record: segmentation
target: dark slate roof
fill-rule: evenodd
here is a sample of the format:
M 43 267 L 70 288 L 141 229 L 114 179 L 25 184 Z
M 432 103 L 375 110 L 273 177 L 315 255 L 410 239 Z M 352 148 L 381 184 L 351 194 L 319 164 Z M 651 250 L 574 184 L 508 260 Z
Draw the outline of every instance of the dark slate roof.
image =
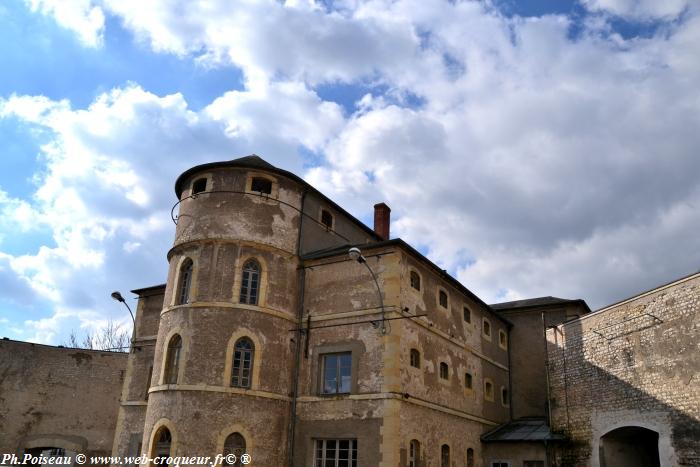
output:
M 583 299 L 565 299 L 549 296 L 542 297 L 492 304 L 490 305 L 492 309 L 499 310 L 518 309 L 523 308 L 545 306 L 572 303 L 580 303 L 589 311 L 591 311 Z
M 131 292 L 137 295 L 141 295 L 153 292 L 158 292 L 165 289 L 166 288 L 166 284 L 157 284 L 159 285 L 150 286 L 137 289 L 131 290 Z
M 480 439 L 484 442 L 538 442 L 566 440 L 565 436 L 559 434 L 551 433 L 547 424 L 543 418 L 524 418 L 515 420 L 500 426 L 482 435 Z

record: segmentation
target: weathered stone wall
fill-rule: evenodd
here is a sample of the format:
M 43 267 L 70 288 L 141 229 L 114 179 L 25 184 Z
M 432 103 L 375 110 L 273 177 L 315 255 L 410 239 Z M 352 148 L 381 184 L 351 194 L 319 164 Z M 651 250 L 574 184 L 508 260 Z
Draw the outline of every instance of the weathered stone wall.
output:
M 514 324 L 510 334 L 511 358 L 511 374 L 513 390 L 512 399 L 513 418 L 532 417 L 547 417 L 546 405 L 547 401 L 547 384 L 545 364 L 546 358 L 545 328 L 558 324 L 585 313 L 587 309 L 577 301 L 558 305 L 550 305 L 542 307 L 528 307 L 520 309 L 502 309 L 498 312 Z
M 641 427 L 655 431 L 659 437 L 658 446 L 661 466 L 700 465 L 700 354 L 698 345 L 700 334 L 700 274 L 696 274 L 549 330 L 547 335 L 553 429 L 568 435 L 572 441 L 561 448 L 558 455 L 561 465 L 599 466 L 600 437 L 615 429 L 628 426 Z
M 116 432 L 112 451 L 114 456 L 137 456 L 141 454 L 141 447 L 147 405 L 154 361 L 155 347 L 163 301 L 165 285 L 134 291 L 139 297 L 135 318 L 136 322 L 133 346 L 133 351 L 130 353 L 122 393 Z
M 76 453 L 109 455 L 114 437 L 120 394 L 125 373 L 128 354 L 56 347 L 2 339 L 0 343 L 0 453 L 23 453 L 25 449 L 43 447 L 63 448 Z

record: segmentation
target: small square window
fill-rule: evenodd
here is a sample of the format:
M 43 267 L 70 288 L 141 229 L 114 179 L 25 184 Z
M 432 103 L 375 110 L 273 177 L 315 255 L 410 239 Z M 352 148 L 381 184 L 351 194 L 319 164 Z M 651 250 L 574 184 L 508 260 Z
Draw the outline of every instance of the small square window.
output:
M 251 183 L 251 191 L 266 194 L 271 194 L 272 190 L 272 183 L 270 180 L 260 177 L 253 177 Z
M 192 187 L 192 194 L 196 194 L 198 193 L 205 192 L 207 188 L 207 179 L 205 178 L 201 178 L 194 181 Z
M 322 355 L 322 370 L 321 368 L 322 383 L 321 390 L 322 394 L 349 394 L 351 391 L 352 365 L 352 354 L 349 352 L 345 353 L 329 354 Z
M 464 322 L 469 323 L 471 323 L 471 311 L 467 306 L 463 307 L 463 318 Z
M 444 308 L 448 308 L 448 297 L 447 293 L 443 290 L 439 290 L 439 305 Z

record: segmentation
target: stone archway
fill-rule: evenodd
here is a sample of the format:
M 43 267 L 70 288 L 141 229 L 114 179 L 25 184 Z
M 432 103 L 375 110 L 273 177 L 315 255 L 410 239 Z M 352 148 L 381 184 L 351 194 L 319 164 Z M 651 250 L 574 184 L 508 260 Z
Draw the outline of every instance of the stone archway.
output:
M 599 451 L 601 467 L 660 467 L 658 443 L 659 439 L 659 433 L 649 429 L 636 426 L 625 426 L 610 431 L 600 438 Z

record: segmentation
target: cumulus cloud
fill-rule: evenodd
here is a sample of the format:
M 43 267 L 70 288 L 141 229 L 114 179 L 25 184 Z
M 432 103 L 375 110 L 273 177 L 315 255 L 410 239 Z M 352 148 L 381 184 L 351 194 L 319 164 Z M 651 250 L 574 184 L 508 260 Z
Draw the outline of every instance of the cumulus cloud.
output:
M 102 8 L 94 4 L 93 0 L 73 0 L 69 1 L 61 0 L 25 0 L 32 10 L 40 12 L 45 15 L 49 15 L 53 17 L 59 25 L 75 32 L 78 37 L 83 44 L 89 47 L 97 47 L 102 45 L 103 41 L 103 37 L 105 18 Z
M 191 111 L 180 94 L 159 97 L 133 85 L 100 95 L 87 109 L 72 109 L 67 102 L 55 102 L 40 96 L 14 96 L 0 101 L 0 117 L 17 119 L 24 124 L 43 129 L 53 135 L 41 150 L 46 164 L 37 180 L 37 188 L 30 200 L 17 200 L 0 191 L 0 209 L 3 215 L 2 233 L 41 227 L 49 230 L 55 245 L 41 247 L 34 253 L 15 255 L 1 253 L 0 275 L 14 275 L 15 303 L 22 303 L 21 296 L 30 292 L 53 305 L 53 313 L 50 317 L 36 316 L 26 320 L 27 339 L 51 342 L 67 331 L 67 326 L 98 327 L 108 316 L 128 324 L 128 316 L 108 298 L 113 289 L 128 289 L 164 282 L 166 271 L 165 255 L 172 241 L 173 225 L 170 219 L 170 209 L 175 201 L 172 190 L 174 180 L 184 170 L 199 163 L 233 158 L 264 148 L 279 154 L 293 154 L 301 145 L 320 146 L 329 138 L 325 133 L 341 125 L 343 117 L 337 105 L 322 101 L 303 86 L 274 85 L 268 91 L 273 99 L 244 92 L 224 95 L 199 113 Z M 324 116 L 325 130 L 308 122 L 316 116 Z M 278 112 L 278 103 L 283 103 L 287 111 Z
M 41 149 L 47 163 L 33 200 L 0 200 L 19 225 L 37 219 L 51 227 L 56 244 L 31 255 L 5 257 L 4 267 L 56 305 L 53 317 L 32 320 L 30 326 L 42 333 L 72 314 L 83 321 L 113 304 L 85 290 L 112 290 L 164 281 L 164 254 L 171 242 L 168 210 L 172 203 L 172 183 L 180 171 L 198 163 L 257 152 L 276 165 L 302 173 L 299 147 L 320 155 L 317 166 L 305 171 L 306 179 L 358 215 L 368 215 L 373 203 L 383 199 L 393 207 L 393 233 L 420 247 L 488 302 L 550 294 L 586 299 L 594 308 L 699 268 L 700 189 L 698 184 L 700 135 L 700 62 L 696 59 L 700 33 L 700 16 L 685 2 L 589 0 L 584 3 L 596 18 L 579 20 L 561 15 L 526 18 L 502 16 L 490 3 L 403 1 L 334 2 L 332 8 L 314 1 L 262 2 L 135 2 L 102 0 L 82 9 L 98 8 L 118 18 L 143 42 L 157 51 L 213 65 L 222 62 L 236 64 L 245 73 L 245 88 L 225 93 L 200 112 L 191 111 L 182 95 L 156 96 L 136 85 L 101 95 L 88 109 L 72 109 L 70 103 L 20 95 L 1 101 L 0 114 L 48 129 L 55 137 Z M 346 116 L 339 105 L 319 98 L 318 84 L 366 86 L 370 90 Z M 610 14 L 637 21 L 661 20 L 669 23 L 653 35 L 625 38 L 615 33 Z
M 666 0 L 662 1 L 654 0 L 581 0 L 581 3 L 587 8 L 593 11 L 601 11 L 629 19 L 647 21 L 657 19 L 667 20 L 675 18 L 686 10 L 690 5 L 689 0 Z

